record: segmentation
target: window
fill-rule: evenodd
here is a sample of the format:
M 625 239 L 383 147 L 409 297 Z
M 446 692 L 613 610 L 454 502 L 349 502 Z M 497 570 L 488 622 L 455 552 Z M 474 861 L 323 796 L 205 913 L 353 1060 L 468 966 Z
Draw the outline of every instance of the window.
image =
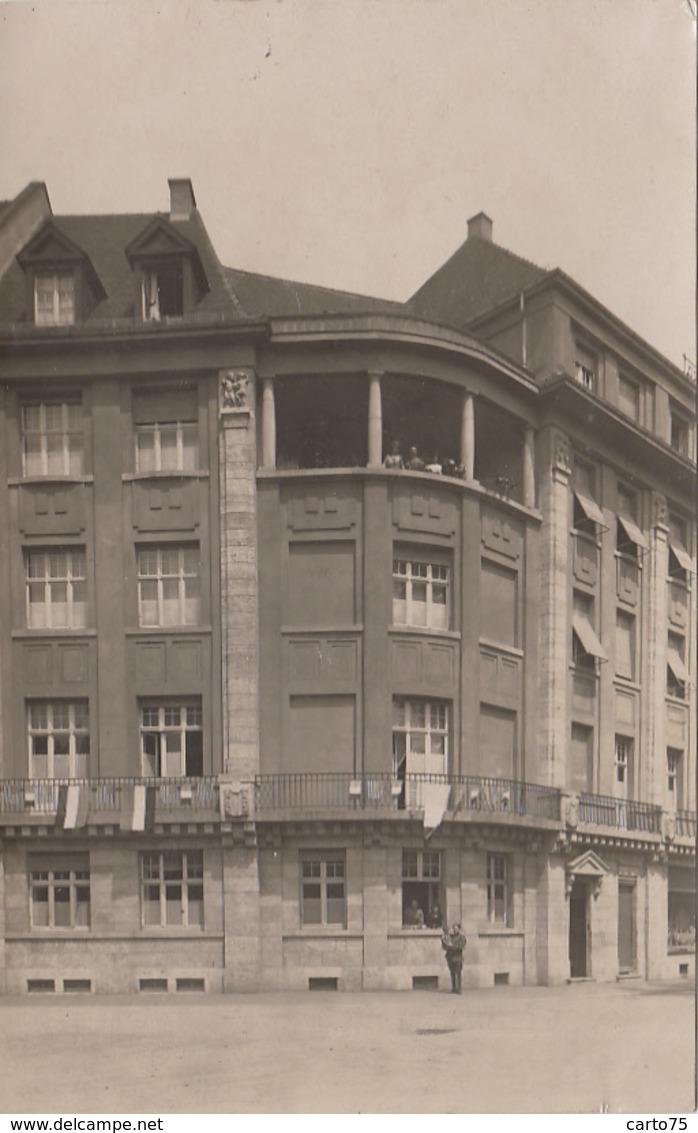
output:
M 43 928 L 88 929 L 90 922 L 90 875 L 88 855 L 67 855 L 61 860 L 29 857 L 29 882 L 31 921 L 32 928 Z
M 667 789 L 669 806 L 673 809 L 678 810 L 682 809 L 682 776 L 683 752 L 679 749 L 669 747 L 667 750 Z
M 75 321 L 75 278 L 73 272 L 43 272 L 35 274 L 34 299 L 35 325 L 40 326 L 72 325 Z
M 303 926 L 322 925 L 335 925 L 346 928 L 345 852 L 305 853 L 301 859 L 301 922 Z
M 575 457 L 574 466 L 574 482 L 573 526 L 576 530 L 595 537 L 599 534 L 599 528 L 605 529 L 603 513 L 597 503 L 595 485 L 596 477 L 594 468 Z
M 670 515 L 669 520 L 669 577 L 673 580 L 687 585 L 693 569 L 693 564 L 690 553 L 687 532 L 687 523 L 679 517 Z
M 518 645 L 518 573 L 483 558 L 481 562 L 480 585 L 480 611 L 481 637 L 496 644 L 514 646 Z
M 607 660 L 607 656 L 600 642 L 593 625 L 594 615 L 594 602 L 591 596 L 575 590 L 573 598 L 573 605 L 572 650 L 573 664 L 578 668 L 596 672 L 596 661 Z
M 695 871 L 691 868 L 675 867 L 669 866 L 668 875 L 668 952 L 694 952 L 696 939 L 696 912 Z
M 617 513 L 616 548 L 619 553 L 637 561 L 647 548 L 647 543 L 644 536 L 637 523 L 637 513 L 638 507 L 636 494 L 623 486 L 619 484 L 617 494 Z
M 27 626 L 34 629 L 84 628 L 87 624 L 85 551 L 81 548 L 77 549 L 56 548 L 48 550 L 27 552 L 25 557 L 27 604 Z
M 141 855 L 141 886 L 142 922 L 144 927 L 204 927 L 203 850 L 185 851 L 148 852 Z
M 133 417 L 135 433 L 135 466 L 138 473 L 196 471 L 199 461 L 198 434 L 198 394 L 195 386 L 163 387 L 158 385 L 133 391 Z
M 682 699 L 686 698 L 688 679 L 688 673 L 685 663 L 685 638 L 679 634 L 669 633 L 668 637 L 667 660 L 667 691 L 668 695 Z
M 487 919 L 490 924 L 510 925 L 509 905 L 509 888 L 508 884 L 509 864 L 506 854 L 490 853 L 487 856 Z
M 449 705 L 444 701 L 395 697 L 393 701 L 393 750 L 394 774 L 403 780 L 406 774 L 424 773 L 445 774 L 447 769 L 449 718 Z
M 670 443 L 672 448 L 683 456 L 689 456 L 689 439 L 690 433 L 688 420 L 672 408 L 670 411 L 671 426 L 670 431 Z
M 575 378 L 577 382 L 590 392 L 595 392 L 597 365 L 597 359 L 595 355 L 587 349 L 577 344 L 575 352 Z
M 620 410 L 634 421 L 640 421 L 640 408 L 641 388 L 639 383 L 621 374 L 619 377 L 619 385 L 618 402 Z
M 437 851 L 407 850 L 402 851 L 402 924 L 407 927 L 421 927 L 442 928 L 445 923 L 445 914 L 442 891 L 441 870 L 441 853 Z
M 28 709 L 29 777 L 40 779 L 67 778 L 86 778 L 90 746 L 88 701 L 29 701 Z
M 169 626 L 197 624 L 200 620 L 200 570 L 199 549 L 197 545 L 140 547 L 137 552 L 138 570 L 139 622 L 141 626 Z
M 615 735 L 615 779 L 623 796 L 629 798 L 632 794 L 633 760 L 634 748 L 634 742 L 633 738 L 621 735 Z
M 630 680 L 635 680 L 636 648 L 636 620 L 634 615 L 622 610 L 617 610 L 616 619 L 616 674 Z
M 592 790 L 593 774 L 593 746 L 594 736 L 593 729 L 589 726 L 578 723 L 572 721 L 571 728 L 571 745 L 569 767 L 569 786 L 571 790 L 585 792 Z
M 80 403 L 76 401 L 23 405 L 22 410 L 22 428 L 23 472 L 25 477 L 80 475 L 83 471 L 83 451 L 82 408 Z
M 446 629 L 449 625 L 449 567 L 442 563 L 395 558 L 393 562 L 393 624 Z
M 203 775 L 203 747 L 202 714 L 200 701 L 190 701 L 186 703 L 152 704 L 142 705 L 140 722 L 142 769 L 142 775 L 150 777 L 198 777 Z
M 144 267 L 142 281 L 142 313 L 144 321 L 158 321 L 163 318 L 182 315 L 184 308 L 182 263 L 177 261 Z

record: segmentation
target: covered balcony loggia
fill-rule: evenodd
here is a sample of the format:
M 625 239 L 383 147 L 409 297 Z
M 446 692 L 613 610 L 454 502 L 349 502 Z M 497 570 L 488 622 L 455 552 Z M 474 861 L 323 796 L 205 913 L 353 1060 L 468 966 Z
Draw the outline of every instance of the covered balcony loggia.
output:
M 496 495 L 535 507 L 534 430 L 522 420 L 491 402 L 455 385 L 440 380 L 392 374 L 372 373 L 365 374 L 299 375 L 263 379 L 261 397 L 261 470 L 381 468 L 397 473 L 404 471 L 437 475 L 479 484 Z

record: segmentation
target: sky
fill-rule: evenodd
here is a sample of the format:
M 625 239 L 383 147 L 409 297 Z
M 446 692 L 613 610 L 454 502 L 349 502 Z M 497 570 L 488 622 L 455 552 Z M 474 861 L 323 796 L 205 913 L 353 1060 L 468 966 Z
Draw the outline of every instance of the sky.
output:
M 693 0 L 32 0 L 0 0 L 0 199 L 13 198 L 29 180 L 46 181 L 55 214 L 168 210 L 167 177 L 189 176 L 218 255 L 226 265 L 404 301 L 463 242 L 469 217 L 484 209 L 493 220 L 495 241 L 544 267 L 560 267 L 678 365 L 685 353 L 695 360 L 695 21 Z

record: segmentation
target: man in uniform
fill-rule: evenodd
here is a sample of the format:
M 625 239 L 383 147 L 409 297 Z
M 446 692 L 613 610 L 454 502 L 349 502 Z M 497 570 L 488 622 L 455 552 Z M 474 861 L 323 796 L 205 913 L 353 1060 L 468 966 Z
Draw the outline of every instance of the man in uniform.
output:
M 451 991 L 456 994 L 461 994 L 461 981 L 463 961 L 463 951 L 467 942 L 459 923 L 454 923 L 449 933 L 444 930 L 441 941 L 450 973 L 452 986 Z

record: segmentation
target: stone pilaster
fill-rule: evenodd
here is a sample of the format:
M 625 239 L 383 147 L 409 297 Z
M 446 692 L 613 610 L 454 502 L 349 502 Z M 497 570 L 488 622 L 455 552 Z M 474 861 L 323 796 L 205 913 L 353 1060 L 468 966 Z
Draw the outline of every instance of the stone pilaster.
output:
M 569 642 L 571 632 L 568 559 L 569 555 L 569 487 L 571 468 L 571 457 L 568 437 L 555 429 L 546 426 L 539 436 L 539 453 L 541 473 L 539 481 L 539 504 L 543 517 L 541 529 L 539 636 L 540 708 L 538 767 L 545 783 L 560 787 L 565 786 L 569 728 L 568 691 Z
M 224 966 L 223 985 L 224 992 L 255 991 L 259 988 L 261 926 L 260 909 L 260 886 L 257 848 L 251 845 L 223 845 Z
M 641 738 L 639 798 L 665 806 L 666 750 L 666 657 L 668 637 L 668 519 L 666 498 L 656 491 L 652 497 L 652 521 L 649 550 L 643 557 L 643 581 L 646 592 L 644 605 L 645 617 L 643 629 L 644 653 L 642 664 L 643 705 Z
M 535 430 L 531 427 L 526 427 L 524 436 L 523 457 L 523 501 L 524 505 L 531 508 L 535 508 Z
M 363 990 L 373 990 L 384 988 L 388 961 L 388 928 L 387 871 L 388 866 L 386 849 L 381 846 L 371 846 L 365 845 L 363 856 L 363 922 L 364 928 L 363 949 Z
M 221 621 L 223 692 L 223 771 L 237 780 L 253 778 L 259 769 L 258 706 L 258 594 L 255 456 L 253 374 L 251 370 L 223 371 L 221 378 L 219 450 L 221 529 Z
M 274 383 L 272 379 L 265 379 L 263 383 L 262 402 L 262 467 L 272 469 L 276 467 L 276 416 Z

